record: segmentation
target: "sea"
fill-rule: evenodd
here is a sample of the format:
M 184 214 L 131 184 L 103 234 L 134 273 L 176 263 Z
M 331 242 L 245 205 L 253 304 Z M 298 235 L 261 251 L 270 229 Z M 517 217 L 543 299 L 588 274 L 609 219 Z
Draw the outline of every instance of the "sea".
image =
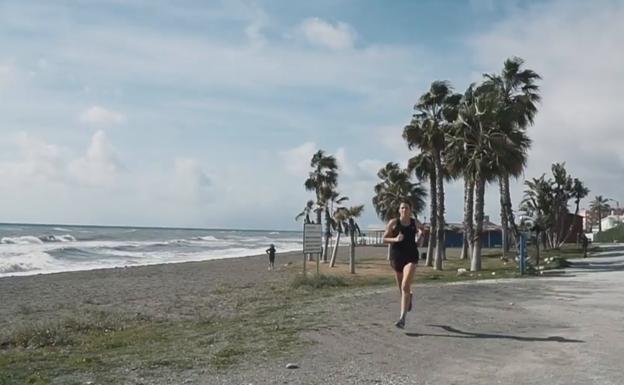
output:
M 215 229 L 198 229 L 88 226 L 15 224 L 0 224 L 0 277 L 30 275 L 70 271 L 195 261 L 241 257 L 263 254 L 270 244 L 274 244 L 278 253 L 303 250 L 302 232 L 297 231 Z

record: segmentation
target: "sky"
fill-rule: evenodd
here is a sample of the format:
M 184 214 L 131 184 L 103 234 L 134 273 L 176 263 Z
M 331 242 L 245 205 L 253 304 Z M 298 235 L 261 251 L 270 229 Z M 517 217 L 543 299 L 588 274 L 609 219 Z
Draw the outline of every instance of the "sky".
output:
M 340 168 L 338 191 L 366 209 L 359 223 L 364 227 L 381 225 L 371 203 L 377 170 L 390 161 L 404 165 L 413 155 L 401 137 L 402 129 L 409 122 L 415 102 L 434 80 L 449 80 L 458 93 L 487 73 L 499 72 L 506 57 L 524 58 L 526 67 L 540 73 L 542 99 L 534 126 L 528 130 L 533 142 L 526 173 L 512 184 L 512 202 L 516 209 L 522 197 L 524 180 L 549 172 L 552 162 L 565 162 L 569 172 L 590 187 L 590 199 L 599 194 L 624 204 L 624 110 L 621 97 L 624 86 L 624 1 L 564 1 L 424 0 L 383 2 L 371 0 L 318 0 L 313 2 L 228 0 L 222 1 L 102 0 L 46 1 L 0 0 L 0 222 L 298 230 L 302 225 L 293 219 L 314 195 L 303 188 L 312 154 L 319 149 L 337 157 Z M 462 217 L 462 182 L 447 184 L 447 220 L 459 222 Z M 491 184 L 486 193 L 486 214 L 499 223 L 498 187 Z

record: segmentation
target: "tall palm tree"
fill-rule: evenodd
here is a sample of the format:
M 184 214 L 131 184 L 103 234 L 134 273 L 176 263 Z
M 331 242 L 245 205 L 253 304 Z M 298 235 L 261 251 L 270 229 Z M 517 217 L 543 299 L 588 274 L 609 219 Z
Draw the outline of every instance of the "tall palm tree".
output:
M 521 163 L 522 151 L 515 144 L 511 137 L 512 133 L 501 129 L 497 121 L 500 105 L 496 89 L 483 84 L 475 88 L 472 84 L 465 93 L 459 107 L 458 117 L 448 141 L 446 154 L 448 162 L 452 169 L 463 163 L 464 172 L 474 183 L 474 223 L 473 246 L 471 265 L 471 271 L 479 271 L 481 267 L 482 230 L 483 232 L 485 184 L 495 180 L 502 170 L 511 168 L 513 164 Z
M 595 196 L 594 200 L 591 202 L 590 209 L 592 212 L 592 217 L 598 221 L 598 232 L 602 231 L 601 221 L 603 217 L 603 213 L 608 213 L 610 209 L 610 205 L 608 203 L 608 198 L 604 198 L 601 194 L 597 196 Z
M 319 207 L 324 209 L 317 211 L 317 223 L 321 225 L 321 211 L 325 211 L 326 217 L 325 245 L 323 249 L 323 260 L 327 262 L 327 253 L 329 238 L 331 235 L 331 223 L 327 219 L 329 216 L 327 206 L 330 202 L 331 196 L 337 186 L 338 170 L 336 159 L 330 155 L 326 155 L 323 150 L 318 150 L 313 156 L 310 164 L 312 170 L 304 183 L 306 190 L 315 192 L 317 200 L 316 202 Z
M 429 191 L 430 205 L 429 203 L 430 212 L 429 216 L 430 220 L 430 224 L 429 235 L 426 258 L 425 262 L 426 266 L 433 266 L 433 254 L 436 243 L 435 231 L 436 227 L 436 214 L 437 209 L 436 192 L 436 179 L 435 166 L 432 158 L 430 154 L 422 151 L 421 153 L 411 158 L 408 162 L 408 167 L 407 169 L 409 173 L 414 173 L 419 180 L 429 179 Z
M 350 258 L 349 256 L 350 273 L 355 274 L 355 256 L 356 238 L 356 234 L 361 234 L 360 228 L 356 221 L 356 218 L 360 217 L 364 209 L 364 205 L 360 205 L 358 206 L 353 206 L 348 208 L 344 207 L 340 208 L 337 214 L 337 221 L 339 222 L 339 226 L 344 230 L 344 232 L 350 236 Z
M 516 134 L 508 136 L 510 140 L 516 140 L 516 144 L 522 151 L 517 164 L 510 164 L 510 169 L 502 169 L 499 178 L 499 182 L 501 209 L 501 223 L 503 230 L 503 250 L 507 251 L 509 247 L 508 238 L 508 230 L 510 226 L 515 238 L 518 232 L 512 208 L 509 185 L 509 176 L 516 178 L 520 176 L 525 167 L 531 142 L 526 134 L 526 128 L 533 124 L 535 115 L 537 111 L 537 104 L 540 100 L 539 89 L 536 83 L 541 77 L 535 72 L 529 69 L 523 69 L 524 60 L 515 56 L 506 60 L 500 74 L 486 74 L 483 86 L 490 88 L 496 93 L 499 100 L 499 107 L 497 111 L 497 121 L 498 129 L 502 131 L 516 130 Z
M 445 81 L 436 81 L 431 84 L 429 91 L 421 96 L 414 107 L 416 111 L 409 125 L 404 128 L 403 135 L 410 149 L 417 148 L 431 155 L 435 168 L 436 176 L 436 200 L 437 204 L 436 221 L 436 245 L 434 263 L 434 269 L 441 270 L 444 250 L 445 211 L 444 196 L 444 150 L 446 146 L 446 136 L 457 115 L 457 106 L 461 98 L 461 94 L 454 94 L 449 83 Z

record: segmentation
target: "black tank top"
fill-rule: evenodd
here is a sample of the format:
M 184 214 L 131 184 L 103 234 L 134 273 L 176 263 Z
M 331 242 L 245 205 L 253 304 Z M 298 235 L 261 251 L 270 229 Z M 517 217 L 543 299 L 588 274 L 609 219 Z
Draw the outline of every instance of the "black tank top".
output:
M 403 225 L 398 218 L 395 228 L 398 233 L 403 233 L 403 241 L 392 243 L 391 246 L 391 257 L 395 258 L 400 257 L 406 258 L 417 257 L 418 253 L 416 241 L 416 235 L 417 231 L 415 219 L 411 218 L 409 225 Z

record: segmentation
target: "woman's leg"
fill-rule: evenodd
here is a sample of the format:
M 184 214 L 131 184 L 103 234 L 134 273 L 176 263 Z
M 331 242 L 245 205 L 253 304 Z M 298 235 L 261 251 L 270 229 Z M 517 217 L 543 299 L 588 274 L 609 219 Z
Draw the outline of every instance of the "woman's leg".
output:
M 395 271 L 395 277 L 399 291 L 399 295 L 401 296 L 402 294 L 401 289 L 403 278 L 403 273 L 402 271 L 400 272 Z
M 401 318 L 404 319 L 405 315 L 408 310 L 411 299 L 411 284 L 414 274 L 416 266 L 414 263 L 409 263 L 404 266 L 403 271 L 401 285 L 401 294 L 402 292 L 401 301 Z

